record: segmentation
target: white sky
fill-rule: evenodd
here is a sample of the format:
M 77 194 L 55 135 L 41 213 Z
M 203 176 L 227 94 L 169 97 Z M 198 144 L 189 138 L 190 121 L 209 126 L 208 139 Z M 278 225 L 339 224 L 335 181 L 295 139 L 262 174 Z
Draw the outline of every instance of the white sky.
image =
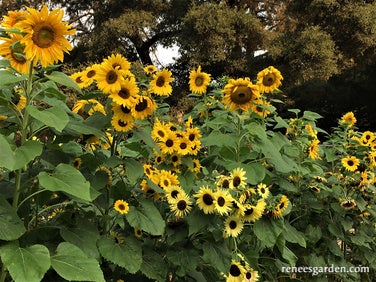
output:
M 157 66 L 165 66 L 169 64 L 174 62 L 174 58 L 178 58 L 179 56 L 178 48 L 179 47 L 175 46 L 169 48 L 165 48 L 159 45 L 157 47 L 155 52 L 151 54 L 152 59 L 153 63 Z

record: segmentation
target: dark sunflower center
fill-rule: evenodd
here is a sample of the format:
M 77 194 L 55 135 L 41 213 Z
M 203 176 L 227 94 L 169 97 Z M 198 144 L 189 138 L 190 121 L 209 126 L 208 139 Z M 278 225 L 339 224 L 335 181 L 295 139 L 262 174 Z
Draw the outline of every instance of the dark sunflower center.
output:
M 163 183 L 165 186 L 169 186 L 169 184 L 170 184 L 168 180 L 164 180 Z M 174 192 L 177 193 L 178 193 L 176 190 L 172 192 L 171 195 L 175 194 L 174 193 Z
M 229 188 L 229 184 L 230 184 L 229 180 L 225 179 L 222 183 L 221 187 L 222 186 L 224 188 Z
M 121 105 L 120 108 L 123 113 L 127 114 L 131 112 L 131 111 L 128 107 Z
M 125 88 L 122 88 L 118 93 L 119 96 L 124 99 L 128 99 L 130 96 L 130 94 L 129 89 Z
M 87 72 L 86 76 L 89 78 L 93 77 L 94 75 L 95 77 L 96 72 L 93 70 L 89 70 L 91 71 Z
M 156 86 L 159 87 L 163 87 L 165 83 L 165 78 L 163 76 L 159 76 L 156 81 Z
M 247 280 L 248 279 L 251 279 L 252 277 L 252 273 L 251 272 L 247 272 L 245 276 Z
M 123 204 L 119 204 L 118 207 L 119 210 L 125 210 L 125 205 Z
M 198 87 L 203 85 L 204 84 L 204 80 L 203 77 L 199 76 L 195 78 L 195 85 L 198 86 Z
M 78 167 L 80 164 L 81 163 L 77 160 L 75 161 L 74 162 L 74 167 Z
M 118 76 L 116 72 L 112 70 L 111 70 L 107 73 L 106 77 L 106 81 L 108 84 L 112 84 L 116 82 L 118 78 Z
M 233 182 L 233 186 L 236 187 L 238 187 L 240 185 L 241 181 L 240 177 L 239 176 L 235 176 L 232 181 Z
M 346 201 L 348 202 L 345 202 L 343 206 L 346 207 L 352 207 L 353 205 L 354 204 L 350 201 Z
M 249 208 L 245 210 L 245 215 L 251 215 L 253 213 L 254 209 L 253 208 Z
M 185 200 L 180 200 L 177 204 L 177 208 L 181 211 L 183 211 L 187 208 L 187 204 Z
M 128 124 L 127 123 L 121 120 L 118 120 L 118 124 L 120 127 L 124 127 Z
M 24 49 L 20 44 L 17 44 L 11 51 L 11 55 L 14 60 L 19 63 L 25 63 L 27 61 L 23 53 Z
M 284 202 L 280 203 L 279 208 L 279 209 L 283 209 L 285 207 L 285 203 Z
M 141 112 L 145 110 L 147 108 L 148 104 L 146 99 L 142 99 L 139 103 L 136 104 L 135 109 L 137 112 Z
M 266 75 L 263 79 L 263 85 L 268 86 L 274 85 L 273 84 L 275 81 L 275 75 L 273 74 L 270 74 Z
M 167 147 L 172 147 L 174 144 L 173 140 L 169 139 L 165 142 L 165 143 Z
M 348 160 L 347 164 L 350 166 L 353 166 L 354 164 L 355 163 L 351 160 Z
M 47 48 L 53 45 L 55 41 L 55 33 L 54 29 L 50 26 L 43 23 L 34 27 L 34 32 L 32 36 L 32 40 L 38 47 L 43 48 Z
M 76 78 L 75 81 L 77 83 L 83 83 L 81 76 L 80 76 Z
M 162 139 L 165 135 L 164 131 L 160 130 L 157 131 L 158 136 L 162 137 Z
M 207 205 L 209 206 L 213 204 L 213 199 L 211 195 L 209 194 L 204 194 L 202 200 L 203 198 L 203 202 Z
M 261 188 L 260 190 L 261 194 L 264 194 L 266 192 L 265 188 Z
M 226 201 L 225 200 L 224 198 L 220 196 L 219 198 L 218 196 L 217 203 L 220 207 L 224 206 Z
M 233 230 L 236 229 L 237 225 L 237 222 L 235 220 L 231 220 L 229 223 L 230 230 L 231 229 Z
M 370 135 L 366 135 L 365 138 L 367 140 L 368 140 L 372 137 Z
M 231 100 L 236 104 L 245 104 L 249 102 L 252 98 L 252 94 L 251 89 L 250 89 L 246 86 L 241 85 L 241 86 L 236 87 L 234 91 L 231 94 Z
M 183 142 L 181 143 L 180 144 L 180 148 L 183 150 L 187 148 L 187 144 Z
M 171 160 L 173 161 L 171 162 L 177 162 L 178 161 L 178 157 L 176 156 L 172 156 Z
M 178 196 L 179 192 L 180 191 L 174 190 L 170 193 L 170 194 L 173 199 L 174 197 L 174 199 Z
M 188 138 L 190 141 L 194 141 L 196 137 L 196 135 L 192 133 L 190 134 L 189 134 Z
M 233 264 L 230 267 L 230 271 L 229 271 L 231 275 L 231 276 L 236 277 L 240 276 L 241 275 L 241 271 L 237 265 Z
M 115 70 L 117 67 L 120 71 L 121 68 L 121 65 L 117 63 L 113 63 L 112 66 Z

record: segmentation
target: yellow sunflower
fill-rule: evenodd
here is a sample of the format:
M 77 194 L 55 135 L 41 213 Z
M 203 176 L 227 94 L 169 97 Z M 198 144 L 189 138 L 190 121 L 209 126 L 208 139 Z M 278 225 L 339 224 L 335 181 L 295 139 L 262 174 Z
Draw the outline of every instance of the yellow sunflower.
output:
M 206 93 L 207 87 L 209 85 L 210 81 L 210 74 L 203 72 L 201 72 L 201 66 L 198 66 L 197 70 L 193 70 L 190 72 L 189 79 L 189 88 L 192 93 L 198 94 L 202 94 Z
M 341 123 L 350 126 L 350 127 L 355 125 L 356 121 L 357 121 L 355 116 L 353 112 L 348 112 L 342 116 L 340 120 Z
M 146 74 L 149 75 L 153 74 L 155 73 L 157 69 L 156 66 L 152 65 L 148 65 L 143 68 Z
M 135 119 L 144 119 L 153 114 L 154 111 L 157 107 L 157 103 L 151 98 L 147 96 L 145 96 L 137 95 L 135 103 L 131 109 L 131 112 Z
M 157 72 L 153 75 L 153 79 L 150 83 L 150 92 L 160 96 L 169 96 L 172 92 L 172 87 L 170 84 L 173 80 L 171 71 L 167 70 L 168 69 L 164 69 L 162 70 Z
M 134 120 L 132 116 L 130 115 L 126 118 L 124 118 L 124 116 L 113 115 L 112 120 L 111 118 L 111 123 L 115 130 L 119 132 L 126 132 L 130 130 L 134 127 Z
M 207 186 L 202 186 L 198 192 L 193 197 L 197 198 L 196 203 L 199 209 L 200 209 L 206 214 L 211 214 L 215 212 L 215 193 Z
M 252 84 L 249 78 L 240 78 L 238 79 L 230 79 L 228 83 L 223 90 L 224 94 L 224 98 L 223 103 L 231 110 L 242 110 L 246 112 L 252 108 L 254 101 L 260 98 L 259 86 Z
M 313 139 L 308 149 L 308 157 L 312 159 L 321 159 L 321 157 L 319 155 L 319 142 L 321 142 L 317 139 Z
M 258 271 L 257 271 L 253 269 L 248 266 L 246 269 L 246 271 L 244 275 L 244 278 L 242 282 L 254 282 L 258 281 L 259 275 L 258 276 Z
M 229 190 L 218 189 L 214 194 L 215 197 L 214 202 L 215 207 L 215 211 L 221 215 L 228 215 L 232 208 L 232 203 L 234 199 L 228 191 Z
M 172 203 L 176 200 L 178 196 L 182 195 L 186 195 L 185 191 L 180 187 L 176 185 L 170 185 L 170 186 L 165 188 L 164 190 L 166 195 L 167 201 L 167 202 L 171 204 Z
M 14 28 L 18 28 L 16 27 L 20 24 L 19 23 L 26 19 L 27 12 L 22 10 L 17 10 L 19 11 L 8 11 L 8 14 L 5 16 L 3 16 L 3 19 L 1 23 L 2 27 L 9 29 Z
M 284 195 L 282 195 L 279 202 L 278 202 L 276 206 L 272 212 L 273 218 L 277 218 L 281 216 L 282 216 L 282 214 L 287 208 L 289 204 L 289 202 L 288 198 Z
M 125 106 L 114 103 L 112 103 L 112 110 L 114 114 L 115 115 L 119 118 L 123 120 L 126 120 L 130 118 L 130 117 L 134 118 L 133 117 L 131 113 L 131 109 Z
M 97 69 L 96 77 L 97 83 L 97 87 L 106 94 L 109 94 L 115 92 L 119 92 L 121 89 L 124 78 L 119 68 L 113 68 L 112 64 L 110 62 L 106 61 L 101 63 L 99 67 Z
M 260 196 L 264 199 L 268 198 L 269 194 L 270 194 L 270 190 L 269 189 L 266 185 L 267 184 L 261 183 L 257 185 L 257 191 Z
M 219 179 L 216 182 L 216 184 L 218 187 L 227 189 L 230 188 L 230 179 L 229 177 L 224 175 L 221 175 L 217 177 Z
M 0 39 L 4 42 L 0 45 L 0 55 L 4 57 L 5 59 L 9 60 L 11 66 L 15 69 L 20 73 L 28 73 L 30 68 L 30 62 L 26 57 L 24 51 L 25 46 L 19 41 L 23 38 L 19 35 L 18 34 L 14 34 L 9 37 L 10 38 L 4 38 Z
M 370 131 L 364 131 L 359 141 L 359 143 L 363 146 L 369 146 L 371 144 L 375 137 L 374 133 Z
M 19 111 L 23 110 L 26 106 L 27 101 L 26 97 L 22 95 L 17 93 L 12 101 L 15 105 Z
M 96 64 L 89 66 L 85 68 L 85 70 L 81 73 L 83 74 L 81 79 L 84 81 L 84 87 L 88 87 L 89 86 L 95 81 L 96 77 L 97 71 L 100 66 L 99 64 Z
M 266 202 L 263 200 L 259 200 L 256 205 L 253 205 L 247 204 L 244 206 L 245 208 L 243 219 L 246 222 L 254 222 L 261 218 L 266 206 Z
M 121 81 L 121 88 L 120 90 L 115 92 L 111 92 L 109 96 L 116 104 L 122 105 L 126 107 L 132 108 L 135 105 L 137 96 L 139 91 L 139 89 L 134 79 L 125 79 Z
M 168 131 L 164 139 L 165 140 L 160 140 L 157 144 L 160 148 L 163 154 L 173 154 L 177 149 L 177 145 L 178 143 L 176 135 L 173 132 L 169 131 Z
M 230 189 L 244 188 L 246 184 L 245 179 L 246 181 L 247 177 L 245 177 L 246 172 L 241 168 L 236 168 L 231 172 L 230 177 Z
M 63 9 L 56 9 L 49 12 L 47 5 L 44 5 L 40 12 L 32 8 L 27 7 L 27 13 L 24 20 L 20 21 L 19 26 L 25 34 L 21 41 L 25 46 L 25 53 L 27 58 L 36 62 L 40 62 L 43 67 L 50 65 L 59 61 L 63 62 L 64 52 L 68 52 L 72 50 L 72 46 L 64 36 L 75 34 L 75 29 L 72 29 L 68 23 L 62 21 L 64 14 Z
M 112 66 L 113 69 L 117 69 L 122 72 L 123 75 L 127 75 L 130 73 L 129 70 L 131 66 L 131 63 L 124 57 L 120 54 L 112 54 L 102 61 L 105 63 L 107 63 Z
M 134 228 L 134 236 L 138 239 L 140 239 L 141 238 L 143 234 L 142 229 L 136 228 Z
M 91 115 L 95 113 L 93 112 L 99 112 L 103 114 L 103 115 L 107 115 L 106 114 L 104 107 L 100 102 L 95 99 L 91 99 L 87 100 L 78 100 L 74 105 L 72 109 L 72 112 L 77 113 L 85 118 L 86 114 L 90 116 Z
M 190 153 L 191 151 L 191 149 L 190 142 L 186 136 L 184 136 L 180 138 L 177 138 L 177 144 L 176 149 L 177 147 L 177 153 L 181 155 L 186 155 Z
M 341 202 L 341 207 L 345 209 L 345 210 L 349 210 L 354 208 L 356 205 L 356 203 L 354 199 L 350 199 L 352 200 L 345 200 Z
M 274 91 L 276 89 L 282 84 L 281 81 L 283 78 L 279 70 L 273 67 L 274 66 L 268 66 L 270 67 L 266 68 L 257 74 L 257 84 L 260 88 L 260 92 L 263 93 L 270 93 Z
M 85 87 L 86 87 L 86 82 L 84 76 L 84 72 L 80 71 L 78 72 L 76 72 L 70 75 L 70 77 L 81 89 Z
M 243 282 L 245 278 L 246 269 L 244 267 L 240 262 L 233 260 L 232 259 L 231 264 L 229 270 L 229 274 L 227 275 L 223 275 L 226 280 L 226 282 Z
M 163 122 L 161 122 L 157 117 L 155 120 L 151 134 L 152 137 L 154 141 L 164 140 L 167 134 L 170 130 L 168 126 Z
M 79 169 L 81 167 L 82 163 L 82 159 L 78 157 L 73 160 L 73 164 L 72 164 L 74 168 Z
M 129 207 L 128 203 L 124 200 L 117 200 L 114 204 L 114 209 L 121 214 L 127 214 L 129 211 Z
M 342 158 L 341 162 L 344 168 L 349 171 L 354 172 L 358 167 L 360 163 L 358 159 L 354 156 L 350 156 Z
M 192 208 L 192 204 L 190 200 L 188 195 L 184 194 L 178 194 L 176 198 L 170 204 L 170 209 L 174 214 L 175 216 L 179 217 L 183 217 L 188 214 L 191 210 Z
M 200 159 L 193 159 L 192 161 L 193 167 L 189 167 L 189 170 L 195 172 L 193 173 L 197 174 L 201 172 L 201 164 L 199 160 Z
M 224 223 L 223 237 L 225 238 L 232 237 L 236 237 L 242 232 L 244 225 L 243 221 L 242 220 L 239 216 L 234 215 L 230 215 L 232 216 L 227 217 Z

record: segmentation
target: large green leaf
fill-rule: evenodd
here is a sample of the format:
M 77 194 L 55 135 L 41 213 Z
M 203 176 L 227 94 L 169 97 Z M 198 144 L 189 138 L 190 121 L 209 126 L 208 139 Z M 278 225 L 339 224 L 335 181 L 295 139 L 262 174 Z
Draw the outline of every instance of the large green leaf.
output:
M 66 242 L 61 242 L 58 246 L 56 250 L 56 254 L 51 257 L 51 263 L 52 267 L 60 276 L 69 281 L 105 281 L 102 271 L 97 260 L 93 258 L 89 258 L 80 248 L 70 243 Z
M 215 243 L 207 242 L 203 244 L 203 254 L 202 259 L 207 263 L 211 265 L 216 268 L 219 272 L 221 272 L 225 273 L 228 269 L 228 265 L 231 259 L 229 250 L 225 244 L 221 244 Z
M 256 236 L 261 242 L 265 244 L 266 247 L 272 247 L 276 244 L 278 237 L 282 232 L 284 229 L 283 221 L 279 219 L 275 220 L 274 220 L 267 218 L 261 218 L 254 223 L 254 227 L 253 230 Z
M 84 176 L 80 172 L 72 166 L 67 164 L 59 164 L 55 169 L 53 173 L 51 174 L 44 172 L 39 173 L 38 177 L 40 185 L 44 188 L 50 191 L 61 191 L 85 201 L 91 201 L 92 199 L 90 192 L 90 182 L 86 180 Z
M 142 262 L 142 253 L 141 242 L 136 239 L 132 237 L 125 238 L 125 242 L 121 244 L 117 243 L 112 236 L 104 236 L 97 241 L 98 248 L 102 256 L 106 259 L 124 268 L 131 273 L 136 273 L 140 269 Z
M 135 184 L 138 179 L 142 177 L 144 173 L 142 164 L 138 161 L 130 158 L 131 159 L 127 159 L 125 163 L 125 166 L 127 177 L 131 185 Z
M 8 71 L 4 70 L 0 70 L 0 86 L 4 86 L 5 85 L 14 83 L 25 80 L 28 77 L 25 75 L 16 75 Z
M 67 113 L 62 109 L 58 107 L 54 106 L 46 109 L 40 110 L 36 107 L 32 105 L 28 105 L 25 110 L 34 118 L 38 120 L 47 126 L 54 128 L 58 131 L 61 132 L 69 122 L 69 117 Z
M 304 233 L 300 232 L 301 231 L 296 230 L 296 228 L 292 226 L 287 222 L 285 224 L 285 229 L 283 233 L 285 240 L 292 243 L 296 243 L 305 248 L 306 246 L 306 242 L 305 238 Z
M 0 154 L 0 167 L 2 167 L 6 168 L 12 171 L 15 164 L 15 161 L 14 154 L 10 145 L 6 139 L 1 133 L 0 135 L 0 149 L 1 147 Z
M 48 75 L 46 74 L 45 76 L 51 80 L 59 84 L 75 89 L 77 92 L 82 93 L 81 89 L 79 87 L 70 77 L 65 74 L 61 72 L 55 71 L 52 72 L 52 73 Z
M 26 230 L 23 223 L 17 214 L 15 209 L 9 204 L 7 200 L 3 198 L 0 193 L 0 240 L 4 240 L 9 241 L 18 239 L 22 235 L 23 235 Z
M 16 282 L 37 282 L 41 281 L 44 275 L 50 267 L 51 263 L 49 250 L 43 245 L 36 244 L 29 247 L 23 248 L 19 247 L 15 242 L 0 247 L 0 251 L 1 259 L 5 266 L 8 270 L 12 278 Z
M 163 282 L 166 281 L 167 274 L 167 270 L 165 262 L 161 254 L 158 253 L 152 250 L 147 249 L 143 253 L 143 258 L 142 262 L 141 269 L 140 269 L 143 274 L 149 278 L 155 280 L 159 282 Z
M 146 200 L 139 200 L 140 207 L 136 208 L 131 205 L 129 213 L 125 216 L 130 225 L 135 228 L 139 228 L 148 233 L 152 235 L 162 235 L 164 231 L 165 227 L 165 222 L 162 217 L 158 210 L 154 205 L 152 201 Z

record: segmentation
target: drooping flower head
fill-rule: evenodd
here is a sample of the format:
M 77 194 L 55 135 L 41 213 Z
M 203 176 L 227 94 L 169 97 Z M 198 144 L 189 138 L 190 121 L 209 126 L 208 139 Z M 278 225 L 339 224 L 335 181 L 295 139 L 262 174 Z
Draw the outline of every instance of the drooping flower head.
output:
M 22 38 L 21 43 L 25 45 L 25 53 L 27 58 L 36 62 L 40 62 L 43 67 L 50 65 L 59 61 L 63 62 L 64 52 L 68 52 L 72 50 L 72 46 L 65 36 L 75 34 L 75 29 L 72 29 L 70 25 L 66 22 L 62 21 L 65 12 L 61 9 L 56 9 L 49 12 L 47 6 L 44 4 L 40 12 L 32 8 L 27 7 L 27 12 L 24 20 L 20 21 L 17 27 L 27 34 Z
M 192 70 L 190 73 L 189 88 L 192 93 L 198 94 L 202 94 L 206 93 L 206 91 L 207 87 L 210 82 L 210 74 L 203 72 L 201 72 L 201 66 L 198 66 L 197 70 Z
M 283 80 L 283 78 L 279 70 L 273 67 L 274 66 L 268 66 L 270 67 L 266 68 L 258 73 L 257 78 L 257 84 L 260 88 L 260 92 L 263 93 L 270 93 L 277 89 L 281 84 L 281 80 Z
M 223 102 L 230 110 L 242 110 L 246 112 L 252 108 L 253 104 L 256 100 L 260 98 L 259 87 L 251 82 L 249 78 L 241 78 L 237 79 L 230 79 L 228 83 L 223 90 L 225 96 Z

